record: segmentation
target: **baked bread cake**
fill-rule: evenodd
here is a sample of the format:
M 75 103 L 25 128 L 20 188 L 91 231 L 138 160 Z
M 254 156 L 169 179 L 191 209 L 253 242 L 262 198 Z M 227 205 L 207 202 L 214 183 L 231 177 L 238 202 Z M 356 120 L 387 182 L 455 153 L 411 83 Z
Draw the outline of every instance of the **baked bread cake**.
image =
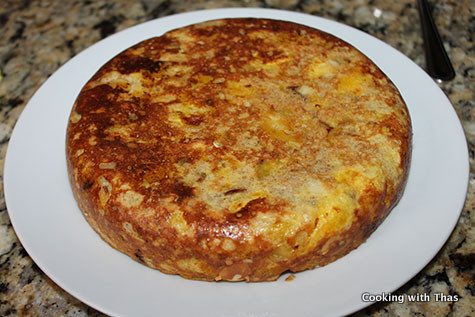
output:
M 351 45 L 327 33 L 298 24 L 275 20 L 242 18 L 217 20 L 184 27 L 141 42 L 111 59 L 83 87 L 71 112 L 66 141 L 68 171 L 74 195 L 89 224 L 107 243 L 141 263 L 164 272 L 198 280 L 259 281 L 276 280 L 283 271 L 296 272 L 325 265 L 343 256 L 363 243 L 385 218 L 402 194 L 409 167 L 411 150 L 411 123 L 405 104 L 396 88 L 377 66 Z

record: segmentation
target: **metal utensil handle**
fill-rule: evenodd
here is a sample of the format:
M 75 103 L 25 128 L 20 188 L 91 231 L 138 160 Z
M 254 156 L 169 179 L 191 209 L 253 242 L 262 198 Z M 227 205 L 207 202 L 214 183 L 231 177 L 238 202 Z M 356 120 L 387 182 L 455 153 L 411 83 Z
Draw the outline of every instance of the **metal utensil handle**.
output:
M 421 23 L 425 49 L 427 71 L 430 76 L 441 81 L 447 81 L 453 79 L 455 76 L 455 72 L 441 40 L 439 33 L 429 10 L 429 6 L 426 0 L 418 0 L 418 6 Z

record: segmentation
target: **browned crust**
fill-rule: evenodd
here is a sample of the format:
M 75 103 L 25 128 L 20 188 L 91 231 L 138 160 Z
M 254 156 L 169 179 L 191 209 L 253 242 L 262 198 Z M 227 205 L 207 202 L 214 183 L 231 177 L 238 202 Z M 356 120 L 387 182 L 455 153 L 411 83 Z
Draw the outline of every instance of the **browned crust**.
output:
M 363 139 L 384 133 L 399 155 L 398 175 L 385 178 L 383 187 L 378 188 L 369 181 L 359 197 L 349 226 L 325 234 L 311 247 L 299 246 L 299 236 L 309 237 L 321 228 L 319 217 L 305 223 L 282 241 L 274 242 L 256 233 L 253 223 L 257 216 L 269 213 L 277 215 L 276 225 L 285 220 L 292 205 L 287 199 L 276 197 L 260 197 L 250 200 L 235 211 L 224 209 L 218 213 L 212 212 L 200 195 L 202 179 L 198 178 L 194 187 L 185 182 L 176 168 L 199 161 L 205 154 L 213 156 L 217 161 L 231 152 L 237 160 L 256 164 L 281 158 L 288 149 L 288 144 L 259 131 L 256 136 L 264 143 L 272 143 L 273 149 L 253 151 L 239 151 L 225 145 L 214 147 L 212 153 L 198 150 L 193 146 L 197 141 L 183 133 L 182 129 L 165 123 L 164 118 L 170 115 L 167 108 L 173 101 L 155 101 L 150 93 L 156 86 L 166 85 L 168 76 L 156 74 L 180 63 L 161 60 L 165 54 L 180 55 L 179 43 L 173 32 L 140 43 L 112 59 L 95 74 L 81 92 L 73 109 L 67 132 L 67 153 L 68 173 L 74 195 L 89 224 L 109 244 L 137 261 L 166 273 L 179 274 L 186 278 L 202 280 L 232 280 L 263 281 L 276 280 L 283 271 L 300 271 L 328 264 L 343 256 L 363 243 L 384 219 L 402 196 L 409 169 L 411 149 L 411 126 L 407 110 L 395 87 L 374 64 L 348 44 L 326 33 L 293 23 L 261 19 L 230 19 L 221 23 L 200 27 L 191 26 L 184 29 L 195 37 L 208 39 L 215 34 L 227 35 L 220 41 L 230 41 L 244 29 L 246 34 L 264 30 L 290 38 L 303 36 L 301 46 L 305 48 L 309 40 L 323 39 L 329 51 L 344 47 L 357 57 L 357 65 L 360 72 L 371 76 L 374 86 L 385 93 L 385 103 L 394 111 L 373 125 L 364 123 L 369 132 L 364 136 L 347 134 L 345 125 L 324 119 L 326 114 L 339 113 L 331 106 L 316 104 L 316 108 L 325 107 L 321 112 L 322 139 L 319 144 L 335 148 L 349 146 L 346 141 L 354 138 L 359 145 L 368 143 Z M 272 56 L 266 53 L 273 46 L 261 39 L 242 41 L 238 39 L 231 48 L 222 46 L 212 59 L 216 66 L 200 65 L 200 59 L 190 62 L 194 72 L 188 81 L 189 86 L 196 84 L 198 93 L 189 92 L 186 97 L 210 109 L 206 114 L 181 115 L 180 119 L 189 129 L 217 121 L 225 104 L 216 94 L 215 86 L 220 86 L 219 82 L 199 87 L 198 75 L 228 80 L 241 78 L 232 69 L 245 67 L 246 61 L 240 58 L 255 59 L 268 63 L 279 60 L 284 52 L 274 48 Z M 112 87 L 108 84 L 96 84 L 100 79 L 113 70 L 125 75 L 140 72 L 149 85 L 142 88 L 146 92 L 139 97 L 131 95 L 124 101 L 122 96 L 127 95 L 130 85 Z M 137 208 L 125 208 L 118 197 L 127 191 L 116 189 L 126 183 L 143 198 Z M 180 210 L 187 226 L 193 229 L 194 234 L 188 236 L 171 225 L 175 210 Z M 222 192 L 225 197 L 248 194 L 248 188 L 234 187 Z M 359 151 L 359 163 L 371 159 L 375 148 L 369 146 Z M 132 131 L 127 140 L 119 133 L 110 132 L 113 125 L 126 126 Z M 297 94 L 298 75 L 288 78 L 290 94 Z M 276 253 L 282 243 L 293 246 L 289 256 Z M 344 166 L 352 166 L 358 163 L 351 155 L 339 158 Z M 177 96 L 183 94 L 184 88 L 166 86 L 167 93 Z M 215 144 L 212 135 L 204 133 L 199 141 L 207 145 Z M 193 52 L 203 54 L 210 50 L 209 42 L 203 42 L 201 51 L 195 44 Z M 228 134 L 226 141 L 235 145 L 237 136 L 246 130 Z M 369 116 L 367 108 L 355 109 L 355 116 Z M 260 71 L 251 75 L 266 80 L 266 72 Z M 192 266 L 180 265 L 181 260 L 194 261 Z M 225 240 L 233 241 L 232 248 L 223 247 Z M 330 180 L 328 186 L 339 186 L 335 180 Z M 296 134 L 295 140 L 305 139 L 305 135 Z M 251 118 L 260 116 L 250 108 Z M 286 165 L 299 167 L 295 161 Z M 141 50 L 140 57 L 131 53 Z M 106 164 L 111 161 L 115 164 L 112 168 Z M 147 139 L 147 144 L 139 143 Z

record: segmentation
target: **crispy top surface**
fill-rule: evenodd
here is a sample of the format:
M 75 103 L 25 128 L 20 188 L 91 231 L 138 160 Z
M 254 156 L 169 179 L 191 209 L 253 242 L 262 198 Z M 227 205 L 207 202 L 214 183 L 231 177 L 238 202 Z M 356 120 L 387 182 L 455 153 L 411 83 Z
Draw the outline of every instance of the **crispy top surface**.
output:
M 81 91 L 71 115 L 67 135 L 67 154 L 76 181 L 101 213 L 140 225 L 147 231 L 167 226 L 181 236 L 199 239 L 203 237 L 226 237 L 235 242 L 250 242 L 258 238 L 277 243 L 305 229 L 315 240 L 347 227 L 357 218 L 357 211 L 365 210 L 377 200 L 364 198 L 379 195 L 389 203 L 407 168 L 411 134 L 410 121 L 406 107 L 394 85 L 368 58 L 346 43 L 326 33 L 293 23 L 261 19 L 228 19 L 208 22 L 179 29 L 142 42 L 116 56 L 97 72 Z

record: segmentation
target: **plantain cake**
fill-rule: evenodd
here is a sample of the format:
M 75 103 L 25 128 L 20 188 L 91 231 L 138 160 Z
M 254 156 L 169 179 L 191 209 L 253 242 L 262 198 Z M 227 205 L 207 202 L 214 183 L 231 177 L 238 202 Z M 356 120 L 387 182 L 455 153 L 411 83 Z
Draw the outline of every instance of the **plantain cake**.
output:
M 401 197 L 409 169 L 412 137 L 410 118 L 405 104 L 396 87 L 376 65 L 354 47 L 330 34 L 295 23 L 266 19 L 239 18 L 210 21 L 184 27 L 141 42 L 112 58 L 82 88 L 72 109 L 67 128 L 66 145 L 68 173 L 75 198 L 88 223 L 108 244 L 139 262 L 163 272 L 198 280 L 257 281 L 275 280 L 285 271 L 296 272 L 325 265 L 343 256 L 363 243 L 384 219 Z

